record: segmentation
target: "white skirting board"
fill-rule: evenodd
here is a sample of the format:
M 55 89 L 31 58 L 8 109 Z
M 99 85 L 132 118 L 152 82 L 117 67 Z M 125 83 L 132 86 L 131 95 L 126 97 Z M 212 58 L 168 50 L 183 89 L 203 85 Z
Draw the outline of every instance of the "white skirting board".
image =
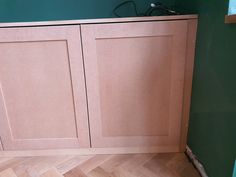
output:
M 186 153 L 189 158 L 192 162 L 193 164 L 199 172 L 202 177 L 208 177 L 208 176 L 203 165 L 201 163 L 196 156 L 196 155 L 193 154 L 191 149 L 187 146 L 186 151 Z

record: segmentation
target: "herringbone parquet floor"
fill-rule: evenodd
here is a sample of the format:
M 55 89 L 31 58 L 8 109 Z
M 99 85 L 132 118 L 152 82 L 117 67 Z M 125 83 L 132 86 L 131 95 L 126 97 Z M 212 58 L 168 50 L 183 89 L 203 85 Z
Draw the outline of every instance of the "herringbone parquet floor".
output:
M 0 177 L 201 177 L 183 153 L 169 153 L 167 154 L 140 154 L 118 155 L 73 156 L 63 156 L 41 157 L 11 158 L 0 158 Z

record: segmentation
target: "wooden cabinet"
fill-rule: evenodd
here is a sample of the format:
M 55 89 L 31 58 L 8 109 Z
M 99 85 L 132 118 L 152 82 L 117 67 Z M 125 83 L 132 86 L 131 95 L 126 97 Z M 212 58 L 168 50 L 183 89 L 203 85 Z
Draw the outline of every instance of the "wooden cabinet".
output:
M 180 143 L 184 81 L 187 39 L 188 22 L 184 20 L 182 21 L 152 22 L 108 24 L 82 25 L 83 45 L 84 51 L 85 69 L 87 78 L 88 100 L 90 120 L 91 140 L 93 147 L 147 147 L 154 146 L 179 151 Z
M 87 109 L 84 76 L 80 38 L 80 30 L 79 26 L 66 26 L 60 27 L 53 26 L 49 27 L 37 27 L 15 28 L 0 29 L 0 126 L 0 132 L 2 139 L 4 150 L 38 149 L 57 148 L 69 148 L 90 147 L 89 138 Z
M 148 17 L 73 21 L 51 22 L 0 24 L 0 134 L 4 150 L 23 150 L 66 148 L 94 148 L 95 153 L 102 148 L 103 153 L 108 149 L 122 148 L 124 153 L 143 148 L 142 152 L 155 152 L 176 152 L 185 150 L 190 102 L 197 15 L 187 16 Z

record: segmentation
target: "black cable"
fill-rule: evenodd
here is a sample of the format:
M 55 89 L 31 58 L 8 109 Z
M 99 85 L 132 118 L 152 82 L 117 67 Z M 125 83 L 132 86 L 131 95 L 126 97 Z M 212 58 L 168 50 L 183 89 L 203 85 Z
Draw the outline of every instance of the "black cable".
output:
M 117 17 L 122 17 L 120 15 L 116 13 L 117 9 L 118 9 L 123 6 L 130 3 L 131 4 L 133 5 L 136 16 L 144 16 L 144 14 L 140 13 L 138 13 L 137 8 L 137 6 L 135 2 L 130 0 L 131 1 L 125 1 L 118 5 L 113 9 L 113 14 Z
M 157 9 L 155 7 L 163 5 L 159 2 L 155 2 L 157 3 L 152 3 L 156 6 L 154 7 L 150 6 L 147 10 L 146 9 L 145 16 L 150 16 L 150 15 L 152 12 L 154 8 Z
M 144 12 L 146 13 L 138 13 L 137 7 L 136 3 L 132 0 L 128 0 L 130 1 L 125 1 L 118 5 L 113 9 L 113 14 L 117 17 L 121 17 L 117 12 L 118 9 L 123 6 L 128 4 L 132 4 L 134 8 L 135 14 L 137 16 L 152 16 L 153 12 L 158 11 L 159 13 L 159 15 L 177 15 L 178 13 L 164 5 L 160 2 L 153 3 L 152 2 L 151 7 L 150 7 Z
M 156 6 L 149 8 L 152 10 L 147 11 L 149 12 L 145 14 L 148 16 L 152 16 L 153 12 L 156 11 L 162 12 L 161 16 L 162 15 L 176 15 L 180 14 L 176 12 L 177 11 L 172 10 L 166 6 L 159 2 L 155 3 L 152 4 Z

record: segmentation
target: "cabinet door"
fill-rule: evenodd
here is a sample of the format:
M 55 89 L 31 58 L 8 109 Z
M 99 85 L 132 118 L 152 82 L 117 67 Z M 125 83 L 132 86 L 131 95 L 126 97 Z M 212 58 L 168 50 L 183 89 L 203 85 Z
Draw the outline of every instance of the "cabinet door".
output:
M 184 77 L 186 45 L 187 21 L 164 21 L 162 22 L 124 23 L 114 24 L 81 25 L 82 30 L 85 67 L 88 95 L 89 113 L 92 147 L 156 147 L 163 151 L 179 151 L 181 126 Z
M 0 133 L 2 140 L 4 150 L 36 149 L 63 148 L 90 147 L 89 138 L 86 99 L 84 76 L 79 26 L 61 26 L 59 27 L 37 27 L 0 29 Z

